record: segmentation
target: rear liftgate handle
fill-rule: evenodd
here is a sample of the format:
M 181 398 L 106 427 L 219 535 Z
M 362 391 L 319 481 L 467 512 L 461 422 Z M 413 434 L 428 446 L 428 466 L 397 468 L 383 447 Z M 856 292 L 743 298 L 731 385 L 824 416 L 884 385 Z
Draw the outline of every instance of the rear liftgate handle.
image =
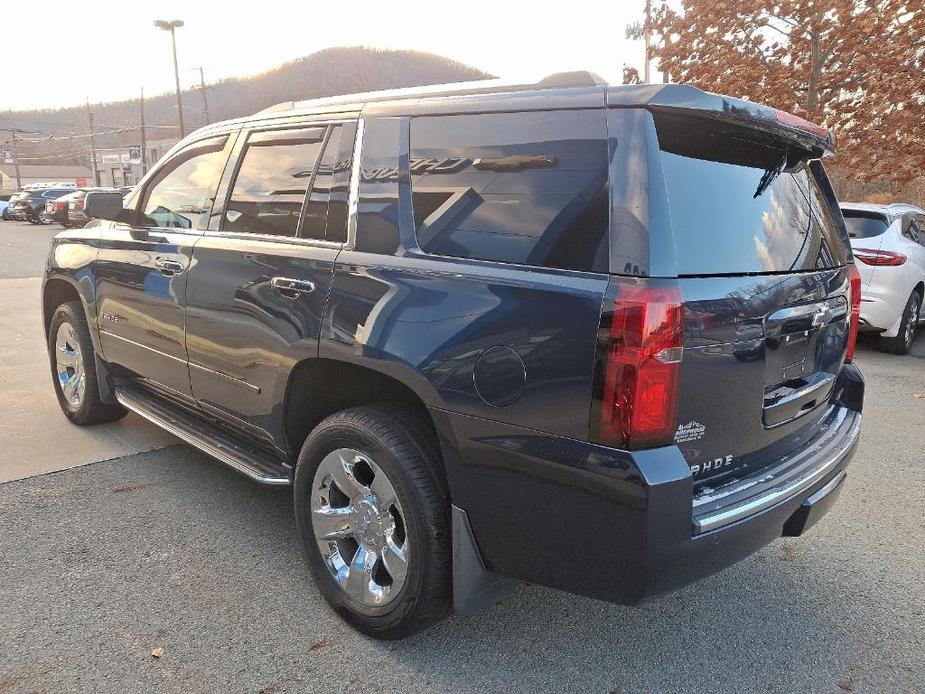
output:
M 284 296 L 293 299 L 297 298 L 303 294 L 307 294 L 315 291 L 315 284 L 311 281 L 291 278 L 279 277 L 273 277 L 270 282 L 270 285 Z

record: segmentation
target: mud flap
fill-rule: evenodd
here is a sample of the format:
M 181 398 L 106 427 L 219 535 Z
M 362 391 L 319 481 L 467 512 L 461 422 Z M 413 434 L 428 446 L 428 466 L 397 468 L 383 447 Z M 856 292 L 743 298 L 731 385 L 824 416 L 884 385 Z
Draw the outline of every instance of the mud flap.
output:
M 94 354 L 96 374 L 100 399 L 103 404 L 111 405 L 118 404 L 112 388 L 108 368 L 103 360 L 96 354 Z
M 461 616 L 469 616 L 504 599 L 521 583 L 517 580 L 501 576 L 487 570 L 481 557 L 465 511 L 452 505 L 453 581 L 453 600 L 455 613 Z

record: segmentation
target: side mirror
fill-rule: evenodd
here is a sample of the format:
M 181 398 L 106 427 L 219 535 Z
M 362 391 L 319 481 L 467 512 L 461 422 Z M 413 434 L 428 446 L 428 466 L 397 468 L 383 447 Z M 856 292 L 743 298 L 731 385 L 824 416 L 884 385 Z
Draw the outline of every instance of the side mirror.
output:
M 123 198 L 121 194 L 117 192 L 101 191 L 88 191 L 85 197 L 84 204 L 84 213 L 90 218 L 100 219 L 112 221 L 124 221 L 126 217 L 126 212 L 123 207 Z

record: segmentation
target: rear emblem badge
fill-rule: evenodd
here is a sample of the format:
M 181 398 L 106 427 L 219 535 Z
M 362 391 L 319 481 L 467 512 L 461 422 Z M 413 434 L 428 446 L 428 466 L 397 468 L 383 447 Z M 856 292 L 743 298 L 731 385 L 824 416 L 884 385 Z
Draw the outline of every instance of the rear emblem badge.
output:
M 674 439 L 676 443 L 682 443 L 694 441 L 701 439 L 704 435 L 706 429 L 704 425 L 696 421 L 692 421 L 687 424 L 679 425 L 676 432 Z
M 706 461 L 701 464 L 694 464 L 689 466 L 692 475 L 696 475 L 702 472 L 713 471 L 719 470 L 721 468 L 730 466 L 734 459 L 733 455 L 726 455 L 726 456 Z

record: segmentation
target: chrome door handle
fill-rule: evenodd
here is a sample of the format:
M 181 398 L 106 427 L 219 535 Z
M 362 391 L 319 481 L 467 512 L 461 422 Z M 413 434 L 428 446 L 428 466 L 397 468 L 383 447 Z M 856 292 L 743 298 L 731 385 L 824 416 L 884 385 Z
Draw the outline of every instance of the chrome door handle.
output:
M 178 261 L 168 260 L 159 257 L 155 259 L 155 265 L 164 275 L 171 275 L 182 272 L 184 269 L 184 265 Z
M 273 277 L 270 282 L 271 287 L 279 291 L 285 296 L 290 298 L 294 298 L 302 294 L 312 293 L 315 289 L 315 285 L 312 281 L 299 279 L 280 277 Z

